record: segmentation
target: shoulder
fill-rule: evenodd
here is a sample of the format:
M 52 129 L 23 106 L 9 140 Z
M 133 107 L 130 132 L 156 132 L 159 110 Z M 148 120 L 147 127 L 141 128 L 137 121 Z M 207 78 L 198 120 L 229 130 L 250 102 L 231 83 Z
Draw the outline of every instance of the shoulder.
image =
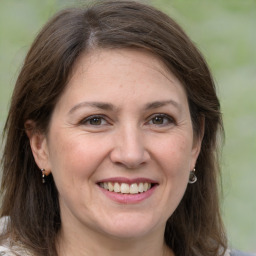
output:
M 31 256 L 31 254 L 30 254 L 23 248 L 16 245 L 11 247 L 7 244 L 3 244 L 5 245 L 0 245 L 0 256 Z
M 256 254 L 246 253 L 235 250 L 233 250 L 230 252 L 230 256 L 256 256 Z
M 0 256 L 30 256 L 30 255 L 21 244 L 22 243 L 16 242 L 10 242 L 12 241 L 8 238 L 3 239 L 5 240 L 1 240 L 0 249 Z M 10 222 L 11 221 L 9 217 L 4 217 L 0 218 L 0 236 L 3 235 L 5 235 L 7 231 L 8 225 Z
M 0 246 L 0 256 L 15 256 L 15 254 L 8 249 L 8 248 L 4 246 Z
M 1 217 L 0 220 L 0 233 L 1 235 L 5 234 L 6 230 L 9 220 L 9 218 L 7 217 Z M 14 255 L 9 249 L 7 244 L 4 244 L 0 245 L 0 256 L 4 256 L 4 255 L 8 256 L 12 256 Z
M 5 245 L 0 245 L 0 256 L 30 256 L 22 247 L 14 246 L 11 247 L 7 244 L 3 244 Z
M 9 222 L 10 222 L 10 218 L 6 216 L 2 217 L 0 219 L 0 234 L 1 234 L 5 233 Z

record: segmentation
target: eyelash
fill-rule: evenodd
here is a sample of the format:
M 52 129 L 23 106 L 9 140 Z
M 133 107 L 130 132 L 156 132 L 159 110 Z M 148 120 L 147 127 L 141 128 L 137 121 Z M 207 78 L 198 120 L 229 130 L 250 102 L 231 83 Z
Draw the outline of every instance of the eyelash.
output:
M 90 116 L 81 120 L 81 121 L 78 123 L 83 125 L 98 126 L 105 125 L 109 123 L 106 119 L 106 117 L 101 115 L 94 115 Z M 95 124 L 93 125 L 92 123 L 88 123 L 91 122 L 96 119 L 100 120 L 101 123 L 99 124 Z M 107 122 L 104 124 L 102 124 L 102 120 L 103 121 Z
M 155 114 L 149 117 L 147 122 L 146 123 L 147 125 L 162 126 L 167 126 L 175 123 L 175 120 L 170 116 L 166 114 L 158 113 L 160 114 Z M 101 115 L 93 115 L 83 119 L 78 123 L 82 125 L 97 126 L 101 126 L 106 125 L 110 123 L 105 116 Z M 157 124 L 153 123 L 154 119 L 155 118 L 159 118 L 160 122 L 162 120 L 163 123 Z M 98 121 L 101 123 L 97 124 L 92 124 L 93 121 Z M 102 122 L 105 122 L 103 125 Z
M 150 117 L 148 122 L 146 123 L 151 125 L 158 126 L 167 126 L 171 124 L 174 124 L 175 122 L 175 120 L 170 116 L 166 114 L 161 114 L 162 113 L 158 114 L 155 114 L 151 116 Z M 150 124 L 150 122 L 152 122 L 154 118 L 159 118 L 163 120 L 163 123 L 161 124 L 156 124 L 152 123 Z

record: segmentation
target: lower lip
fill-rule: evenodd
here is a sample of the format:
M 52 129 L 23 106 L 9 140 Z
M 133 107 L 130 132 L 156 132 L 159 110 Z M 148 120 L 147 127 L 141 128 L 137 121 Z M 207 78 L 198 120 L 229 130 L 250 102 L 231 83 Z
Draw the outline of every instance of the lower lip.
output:
M 153 194 L 157 187 L 157 185 L 154 185 L 152 188 L 145 192 L 136 194 L 126 194 L 111 192 L 103 188 L 99 187 L 104 194 L 109 198 L 112 200 L 121 204 L 134 204 L 139 203 L 147 199 Z

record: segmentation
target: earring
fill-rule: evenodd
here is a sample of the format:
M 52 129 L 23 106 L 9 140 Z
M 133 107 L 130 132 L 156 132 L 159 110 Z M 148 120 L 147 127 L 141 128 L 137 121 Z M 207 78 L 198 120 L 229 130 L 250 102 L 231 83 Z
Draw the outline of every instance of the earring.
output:
M 197 180 L 197 176 L 196 178 L 195 171 L 196 171 L 195 168 L 190 172 L 189 179 L 188 183 L 191 184 L 195 183 Z
M 45 173 L 45 169 L 40 169 L 42 173 L 42 182 L 43 184 L 46 183 L 46 178 L 45 180 L 46 176 Z

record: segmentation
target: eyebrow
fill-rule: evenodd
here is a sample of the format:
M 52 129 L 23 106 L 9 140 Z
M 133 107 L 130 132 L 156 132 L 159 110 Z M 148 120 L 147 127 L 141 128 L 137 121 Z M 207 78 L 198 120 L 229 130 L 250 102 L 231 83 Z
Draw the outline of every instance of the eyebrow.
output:
M 117 110 L 118 108 L 113 105 L 114 104 L 103 102 L 82 102 L 72 107 L 68 113 L 71 114 L 80 108 L 87 107 L 96 108 L 104 110 L 113 111 Z M 177 102 L 173 100 L 165 100 L 163 101 L 157 101 L 151 102 L 147 104 L 146 105 L 144 109 L 147 110 L 149 110 L 159 108 L 168 105 L 173 105 L 175 108 L 180 109 L 181 107 L 181 105 Z
M 97 108 L 99 109 L 113 111 L 115 109 L 116 109 L 113 104 L 109 103 L 99 102 L 83 102 L 81 103 L 80 103 L 76 105 L 70 109 L 69 114 L 71 114 L 75 111 L 80 108 L 87 107 Z
M 181 105 L 177 102 L 173 100 L 167 100 L 165 101 L 157 101 L 146 104 L 146 105 L 145 109 L 147 110 L 159 108 L 167 105 L 173 105 L 175 108 L 180 109 L 181 107 Z

